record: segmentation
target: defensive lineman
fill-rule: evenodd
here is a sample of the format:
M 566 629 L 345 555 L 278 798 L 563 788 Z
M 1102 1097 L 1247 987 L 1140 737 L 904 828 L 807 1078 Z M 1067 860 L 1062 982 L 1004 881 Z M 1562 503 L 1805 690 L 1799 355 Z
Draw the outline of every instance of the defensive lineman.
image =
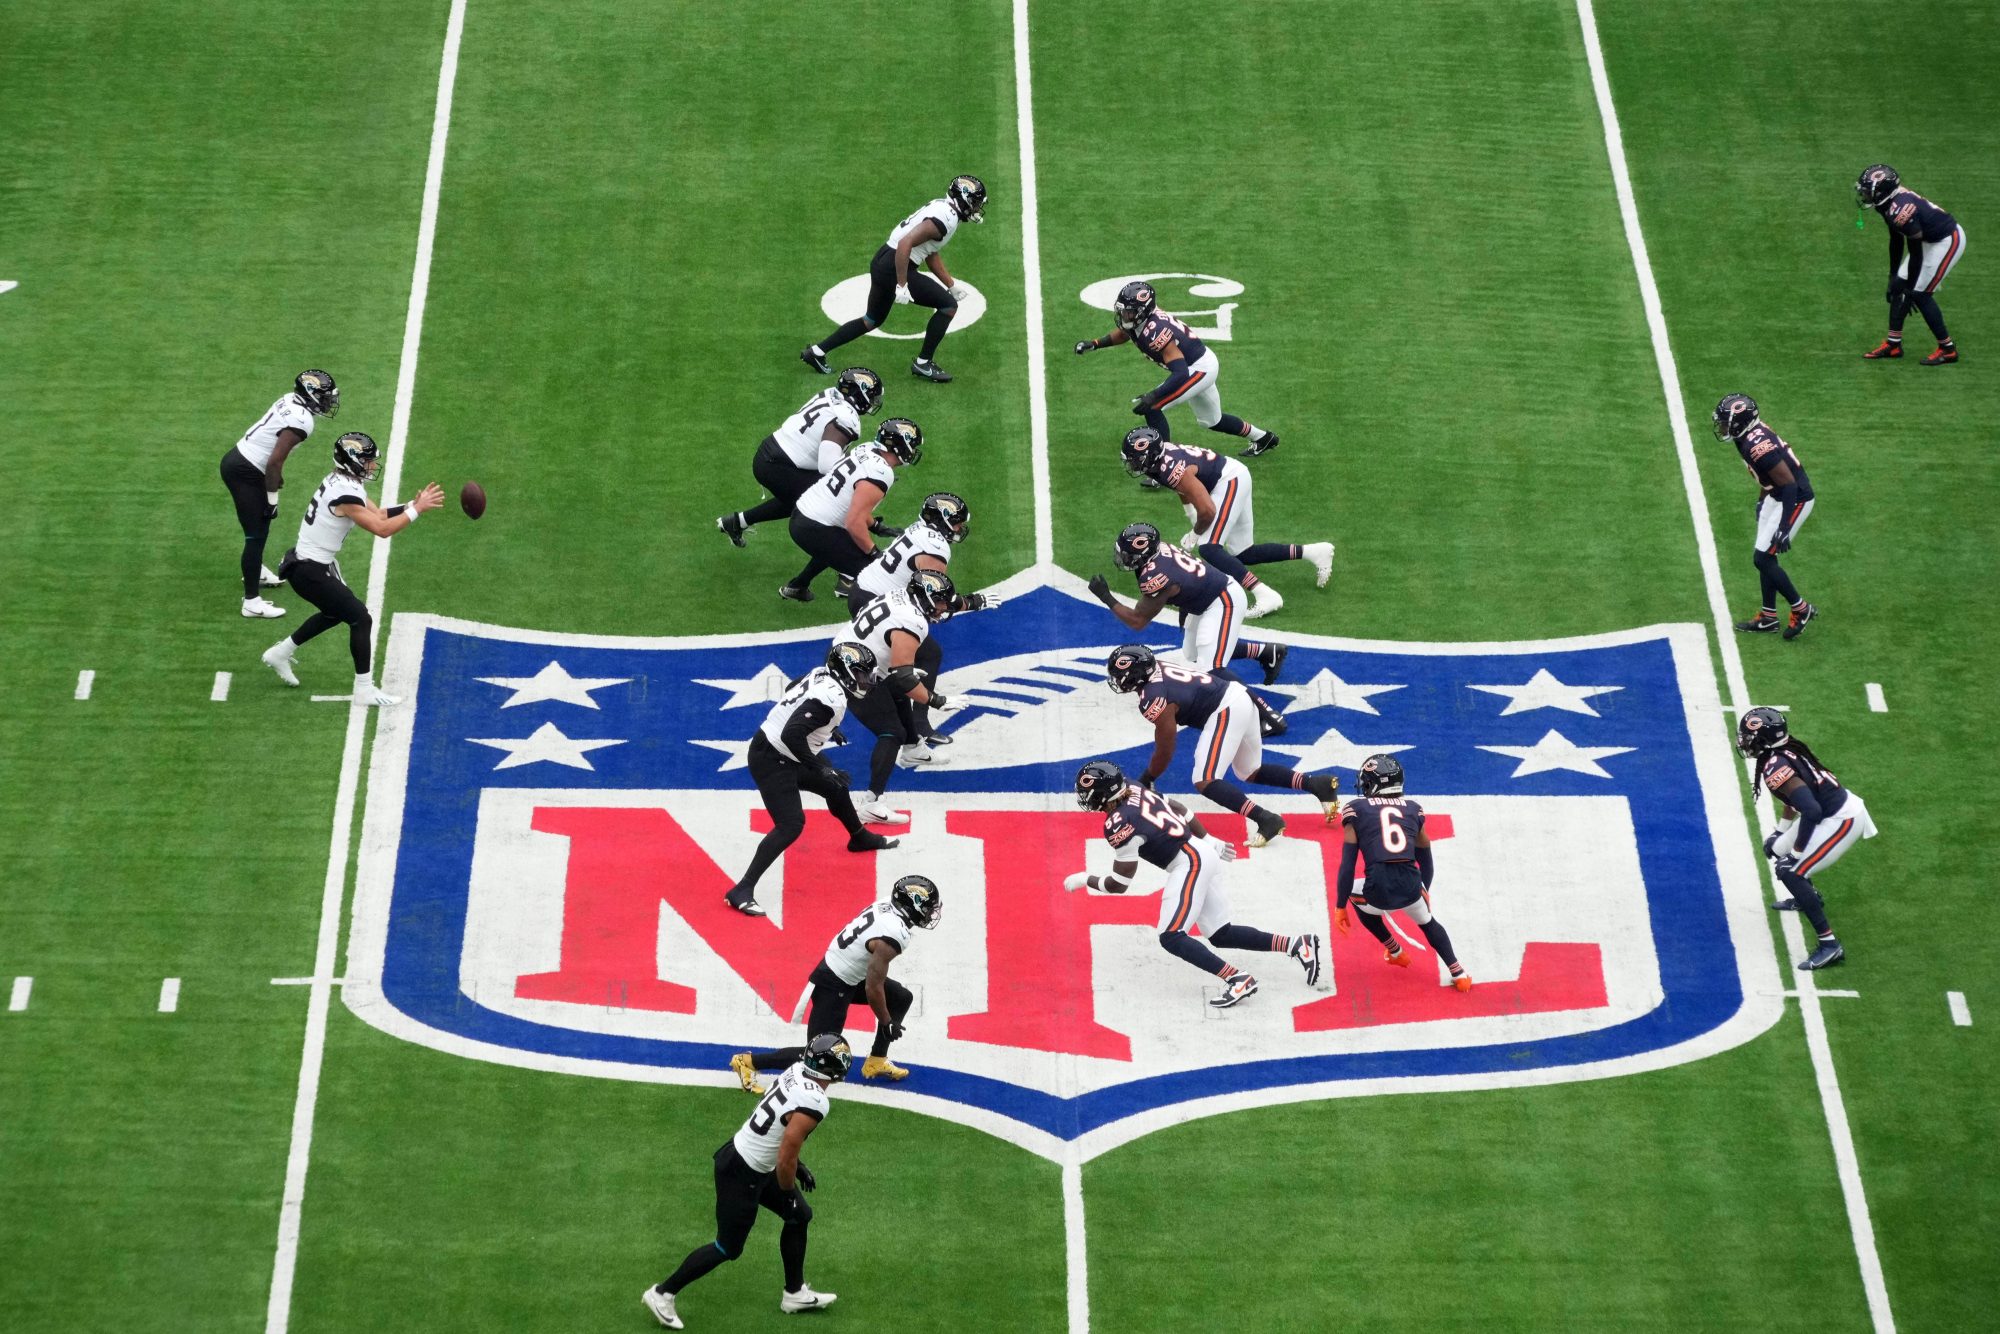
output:
M 241 616 L 272 618 L 284 616 L 287 611 L 263 598 L 259 589 L 278 586 L 282 580 L 262 562 L 270 526 L 277 514 L 285 458 L 312 433 L 316 418 L 337 416 L 340 394 L 332 376 L 322 370 L 308 370 L 296 376 L 292 390 L 279 398 L 223 457 L 220 464 L 220 477 L 231 495 L 244 539 L 239 563 L 243 590 Z
M 1242 455 L 1249 458 L 1278 448 L 1279 436 L 1222 411 L 1218 388 L 1219 362 L 1214 353 L 1176 317 L 1158 310 L 1156 293 L 1150 284 L 1137 280 L 1122 287 L 1114 304 L 1115 328 L 1108 335 L 1075 343 L 1076 355 L 1130 341 L 1167 373 L 1167 378 L 1151 391 L 1133 400 L 1133 410 L 1164 438 L 1170 433 L 1163 409 L 1179 402 L 1190 406 L 1198 423 L 1211 430 L 1250 440 Z
M 714 1153 L 716 1236 L 689 1253 L 672 1275 L 642 1293 L 642 1302 L 666 1329 L 685 1328 L 676 1308 L 678 1294 L 689 1284 L 740 1254 L 762 1207 L 783 1219 L 779 1248 L 785 1274 L 780 1312 L 792 1313 L 823 1308 L 837 1300 L 837 1294 L 816 1292 L 804 1281 L 804 1263 L 813 1211 L 801 1194 L 816 1189 L 815 1175 L 799 1160 L 803 1144 L 831 1111 L 827 1087 L 845 1078 L 851 1065 L 851 1049 L 836 1032 L 814 1038 L 777 1080 L 739 1130 Z
M 1112 594 L 1105 576 L 1095 574 L 1089 582 L 1089 591 L 1129 628 L 1141 632 L 1169 605 L 1184 613 L 1182 657 L 1187 664 L 1209 672 L 1225 671 L 1235 658 L 1251 658 L 1264 668 L 1264 684 L 1275 682 L 1288 650 L 1282 643 L 1241 640 L 1245 593 L 1236 580 L 1198 559 L 1162 541 L 1157 527 L 1138 521 L 1123 528 L 1114 545 L 1114 560 L 1119 568 L 1134 572 L 1141 599 L 1130 608 Z
M 1374 755 L 1363 761 L 1356 780 L 1361 794 L 1342 808 L 1343 840 L 1341 867 L 1338 873 L 1335 924 L 1342 935 L 1352 930 L 1346 907 L 1351 900 L 1359 910 L 1364 927 L 1385 947 L 1385 962 L 1407 968 L 1411 959 L 1388 927 L 1386 913 L 1400 909 L 1416 922 L 1441 960 L 1447 963 L 1455 990 L 1469 992 L 1473 981 L 1457 957 L 1448 933 L 1431 911 L 1428 894 L 1436 868 L 1420 805 L 1403 796 L 1404 772 L 1399 762 L 1389 755 Z M 1358 857 L 1366 857 L 1366 876 L 1360 893 L 1353 890 Z
M 914 376 L 942 384 L 953 378 L 935 365 L 934 357 L 966 291 L 948 272 L 940 253 L 963 221 L 981 223 L 988 192 L 978 177 L 963 175 L 953 178 L 945 195 L 924 205 L 897 223 L 870 263 L 870 296 L 863 316 L 840 325 L 830 336 L 800 352 L 800 359 L 820 374 L 828 373 L 827 353 L 877 328 L 885 320 L 892 305 L 914 303 L 933 310 L 918 357 L 911 366 Z M 929 275 L 914 270 L 913 263 L 930 269 Z
M 777 590 L 782 597 L 803 603 L 813 600 L 812 581 L 828 567 L 848 576 L 856 575 L 877 553 L 872 534 L 884 531 L 875 510 L 895 483 L 895 470 L 921 461 L 924 436 L 915 423 L 898 417 L 880 424 L 873 445 L 856 448 L 798 497 L 790 522 L 791 537 L 809 558 L 804 568 Z
M 1797 967 L 1812 972 L 1844 962 L 1844 949 L 1829 925 L 1822 899 L 1810 877 L 1834 864 L 1858 839 L 1873 838 L 1877 831 L 1862 798 L 1844 788 L 1804 742 L 1790 736 L 1786 716 L 1774 708 L 1760 707 L 1747 711 L 1739 722 L 1737 748 L 1756 761 L 1759 779 L 1781 806 L 1780 827 L 1766 838 L 1763 850 L 1774 860 L 1776 877 L 1791 895 L 1773 903 L 1779 911 L 1803 911 L 1819 936 L 1813 953 Z
M 867 368 L 857 367 L 841 370 L 834 386 L 819 392 L 762 441 L 753 457 L 752 475 L 772 496 L 752 508 L 719 517 L 715 525 L 735 545 L 742 548 L 747 530 L 754 525 L 791 516 L 799 497 L 839 463 L 850 445 L 860 438 L 862 416 L 876 413 L 884 396 L 879 376 Z
M 347 623 L 355 675 L 353 703 L 371 706 L 394 705 L 401 699 L 381 692 L 371 679 L 373 620 L 368 608 L 343 581 L 337 556 L 349 532 L 358 525 L 377 537 L 392 537 L 408 529 L 420 514 L 443 505 L 443 490 L 435 483 L 429 484 L 409 503 L 382 509 L 369 502 L 365 486 L 379 471 L 379 450 L 371 437 L 358 431 L 343 434 L 333 445 L 334 470 L 325 477 L 307 505 L 294 548 L 286 553 L 278 573 L 318 611 L 291 634 L 266 650 L 261 659 L 288 687 L 300 685 L 292 666 L 297 648 L 338 624 Z
M 1882 163 L 1865 168 L 1855 186 L 1858 206 L 1881 215 L 1889 231 L 1889 279 L 1886 295 L 1890 308 L 1888 335 L 1882 343 L 1862 356 L 1867 359 L 1893 359 L 1902 357 L 1902 330 L 1909 308 L 1916 306 L 1939 346 L 1922 361 L 1927 367 L 1956 363 L 1958 352 L 1933 295 L 1965 251 L 1965 233 L 1952 215 L 1902 184 L 1896 170 Z
M 1797 638 L 1818 614 L 1817 608 L 1801 596 L 1777 558 L 1790 550 L 1797 531 L 1812 513 L 1815 492 L 1793 448 L 1762 422 L 1756 402 L 1744 394 L 1731 394 L 1720 400 L 1713 412 L 1713 427 L 1716 438 L 1734 443 L 1759 490 L 1757 525 L 1753 562 L 1759 572 L 1762 598 L 1759 612 L 1749 620 L 1735 623 L 1735 630 L 1746 633 L 1781 633 L 1786 640 Z M 1789 603 L 1789 617 L 1781 623 L 1776 608 L 1779 595 Z
M 939 759 L 916 729 L 915 708 L 947 708 L 945 697 L 934 689 L 935 682 L 916 665 L 934 624 L 949 618 L 959 598 L 948 575 L 922 569 L 910 578 L 907 588 L 872 599 L 853 617 L 845 637 L 865 646 L 874 657 L 881 686 L 856 699 L 852 712 L 877 738 L 870 764 L 870 787 L 855 804 L 861 820 L 871 823 L 906 823 L 908 815 L 890 808 L 882 799 L 899 759 L 911 765 L 935 763 Z

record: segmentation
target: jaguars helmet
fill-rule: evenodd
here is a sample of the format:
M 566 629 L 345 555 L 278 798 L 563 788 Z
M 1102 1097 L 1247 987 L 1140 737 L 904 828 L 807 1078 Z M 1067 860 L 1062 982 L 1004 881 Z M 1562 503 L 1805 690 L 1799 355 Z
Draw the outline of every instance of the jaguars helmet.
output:
M 1365 759 L 1358 770 L 1358 790 L 1362 797 L 1389 797 L 1402 795 L 1405 775 L 1402 765 L 1389 754 L 1376 754 Z
M 967 536 L 969 521 L 969 504 L 955 493 L 937 492 L 926 496 L 921 504 L 919 514 L 920 521 L 935 529 L 950 543 L 957 544 Z
M 812 1037 L 801 1060 L 807 1072 L 827 1082 L 836 1082 L 846 1078 L 852 1063 L 852 1050 L 845 1038 L 837 1033 L 823 1033 Z
M 1858 208 L 1875 208 L 1887 201 L 1900 187 L 1900 178 L 1894 168 L 1884 164 L 1875 164 L 1866 168 L 1857 179 L 1855 186 Z
M 983 209 L 987 199 L 987 189 L 979 178 L 969 175 L 961 175 L 954 178 L 948 187 L 946 198 L 960 219 L 976 223 L 983 223 Z
M 850 697 L 858 698 L 865 694 L 871 686 L 877 665 L 876 655 L 866 645 L 849 641 L 835 642 L 829 649 L 824 665 L 828 673 Z
M 339 404 L 339 392 L 333 377 L 323 370 L 313 369 L 302 372 L 295 378 L 294 392 L 313 415 L 331 418 L 337 415 Z
M 1161 459 L 1166 443 L 1164 436 L 1156 429 L 1150 426 L 1140 426 L 1126 433 L 1121 448 L 1121 454 L 1128 471 L 1136 475 L 1144 475 L 1150 472 Z
M 1160 532 L 1154 525 L 1144 522 L 1136 522 L 1126 526 L 1115 541 L 1114 560 L 1119 568 L 1134 571 L 1139 569 L 1158 552 L 1162 544 Z
M 942 911 L 941 893 L 935 882 L 923 875 L 912 874 L 903 876 L 894 883 L 890 892 L 889 900 L 892 910 L 911 928 L 934 929 L 941 919 Z
M 1760 421 L 1759 410 L 1755 400 L 1744 394 L 1731 394 L 1719 401 L 1713 412 L 1713 430 L 1717 439 L 1723 441 L 1738 440 Z
M 1115 647 L 1107 658 L 1105 667 L 1108 684 L 1113 692 L 1122 694 L 1137 693 L 1151 680 L 1157 667 L 1157 657 L 1153 649 L 1144 644 L 1130 643 Z
M 851 367 L 842 370 L 836 378 L 836 388 L 842 397 L 862 415 L 872 415 L 880 409 L 883 398 L 883 385 L 878 373 L 864 367 Z
M 1118 327 L 1130 332 L 1157 309 L 1156 293 L 1150 283 L 1134 281 L 1126 284 L 1120 289 L 1113 308 Z
M 1736 743 L 1738 750 L 1746 756 L 1761 756 L 1775 749 L 1789 740 L 1788 722 L 1782 712 L 1767 706 L 1751 708 L 1739 721 Z
M 910 599 L 927 620 L 936 623 L 948 619 L 956 608 L 957 597 L 955 585 L 947 573 L 931 570 L 919 570 L 911 578 L 907 587 Z
M 332 454 L 336 469 L 346 476 L 365 482 L 374 479 L 380 467 L 379 450 L 375 441 L 365 433 L 356 431 L 343 434 L 333 443 Z
M 923 436 L 921 429 L 912 421 L 902 418 L 894 418 L 886 421 L 879 426 L 876 436 L 877 445 L 906 465 L 915 465 L 922 458 Z
M 1109 811 L 1122 800 L 1128 786 L 1128 781 L 1119 766 L 1108 760 L 1091 760 L 1080 769 L 1075 780 L 1075 793 L 1078 806 L 1089 811 Z

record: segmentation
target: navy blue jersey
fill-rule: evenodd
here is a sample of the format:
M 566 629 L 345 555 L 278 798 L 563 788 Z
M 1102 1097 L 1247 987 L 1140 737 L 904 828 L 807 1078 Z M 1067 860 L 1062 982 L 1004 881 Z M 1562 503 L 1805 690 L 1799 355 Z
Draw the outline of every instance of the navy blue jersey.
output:
M 1341 806 L 1342 825 L 1354 830 L 1363 858 L 1369 867 L 1401 863 L 1416 863 L 1416 837 L 1423 830 L 1424 814 L 1418 803 L 1406 798 L 1355 798 Z
M 1743 437 L 1735 442 L 1741 456 L 1756 478 L 1767 490 L 1776 487 L 1770 475 L 1776 464 L 1783 463 L 1789 467 L 1796 481 L 1801 499 L 1811 498 L 1814 494 L 1803 466 L 1793 449 L 1767 425 L 1759 422 L 1748 430 Z
M 1171 489 L 1177 489 L 1180 481 L 1190 471 L 1212 495 L 1220 490 L 1224 463 L 1222 456 L 1210 449 L 1169 443 L 1164 446 L 1159 462 L 1147 470 L 1151 477 Z
M 1166 869 L 1194 836 L 1191 826 L 1168 805 L 1167 799 L 1135 783 L 1129 786 L 1124 800 L 1105 816 L 1104 837 L 1117 853 L 1119 861 L 1130 861 L 1135 855 L 1160 868 Z
M 1847 793 L 1833 774 L 1810 758 L 1796 742 L 1787 742 L 1766 754 L 1759 763 L 1759 776 L 1775 799 L 1785 801 L 1779 790 L 1796 779 L 1806 786 L 1827 816 L 1831 816 L 1846 799 Z
M 1901 188 L 1876 208 L 1890 228 L 1904 237 L 1930 243 L 1944 240 L 1952 236 L 1957 226 L 1953 216 L 1924 197 L 1906 188 Z
M 1174 316 L 1156 310 L 1132 330 L 1130 336 L 1135 345 L 1151 359 L 1164 367 L 1168 364 L 1167 353 L 1177 347 L 1181 355 L 1190 366 L 1208 353 L 1204 343 Z
M 1139 692 L 1140 710 L 1149 721 L 1156 721 L 1169 703 L 1176 707 L 1178 725 L 1198 728 L 1204 726 L 1222 703 L 1230 682 L 1199 671 L 1163 662 L 1156 674 Z
M 1228 586 L 1228 576 L 1199 559 L 1171 545 L 1162 544 L 1157 552 L 1137 572 L 1138 589 L 1145 598 L 1159 596 L 1171 585 L 1178 590 L 1166 599 L 1167 604 L 1192 614 L 1198 614 L 1208 609 Z

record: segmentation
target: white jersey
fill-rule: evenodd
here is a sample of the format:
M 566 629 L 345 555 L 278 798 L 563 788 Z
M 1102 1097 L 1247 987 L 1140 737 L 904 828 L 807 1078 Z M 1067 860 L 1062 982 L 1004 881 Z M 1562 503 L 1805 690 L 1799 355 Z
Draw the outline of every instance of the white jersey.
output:
M 912 929 L 893 909 L 890 903 L 884 901 L 873 905 L 855 918 L 834 938 L 825 955 L 825 965 L 841 980 L 850 984 L 860 984 L 865 980 L 870 960 L 869 941 L 886 939 L 900 951 L 906 949 Z
M 891 669 L 890 634 L 895 631 L 905 632 L 915 636 L 920 645 L 929 634 L 931 624 L 903 590 L 897 589 L 875 598 L 853 617 L 850 631 L 839 638 L 862 643 L 874 653 L 877 665 L 876 676 L 878 680 L 886 677 Z
M 803 1112 L 818 1121 L 824 1119 L 831 1108 L 826 1086 L 806 1073 L 803 1064 L 795 1064 L 776 1077 L 768 1091 L 733 1139 L 735 1150 L 752 1170 L 762 1173 L 775 1172 L 788 1117 L 795 1112 Z
M 244 433 L 236 446 L 237 451 L 260 470 L 267 467 L 281 431 L 290 428 L 309 438 L 314 428 L 314 417 L 295 393 L 287 393 L 273 404 L 264 416 Z
M 932 556 L 949 565 L 951 544 L 945 536 L 929 524 L 920 521 L 908 528 L 862 570 L 855 581 L 864 592 L 879 595 L 906 590 L 915 569 L 914 561 L 918 555 Z
M 892 248 L 896 247 L 907 234 L 927 221 L 936 221 L 942 230 L 942 239 L 925 241 L 912 246 L 910 253 L 911 261 L 920 263 L 939 251 L 953 236 L 961 221 L 948 199 L 939 198 L 931 201 L 900 221 L 889 234 L 886 244 Z
M 324 478 L 303 512 L 296 544 L 297 555 L 302 559 L 328 564 L 336 562 L 341 546 L 354 525 L 353 519 L 333 512 L 333 506 L 344 503 L 368 503 L 364 484 L 342 472 L 334 471 Z
M 815 484 L 800 496 L 795 507 L 796 513 L 813 522 L 838 527 L 846 525 L 852 487 L 862 482 L 873 482 L 886 493 L 895 483 L 895 470 L 887 456 L 877 449 L 871 447 L 852 451 Z
M 861 437 L 860 414 L 837 388 L 828 388 L 815 395 L 772 434 L 787 457 L 795 466 L 825 473 L 838 463 L 847 446 L 822 439 L 827 424 L 837 424 L 848 433 L 848 444 Z
M 831 732 L 843 719 L 847 710 L 847 693 L 824 667 L 818 667 L 792 683 L 770 711 L 759 731 L 778 752 L 802 763 L 811 763 L 812 757 L 826 746 Z M 798 709 L 809 702 L 821 704 L 831 710 L 830 720 L 814 730 L 807 737 L 808 754 L 799 755 L 789 749 L 783 739 L 783 733 Z

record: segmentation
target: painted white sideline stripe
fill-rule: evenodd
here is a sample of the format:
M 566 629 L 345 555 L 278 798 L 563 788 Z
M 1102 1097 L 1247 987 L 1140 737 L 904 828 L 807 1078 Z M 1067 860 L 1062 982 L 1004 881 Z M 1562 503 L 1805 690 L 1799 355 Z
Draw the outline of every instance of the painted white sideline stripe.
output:
M 1061 1169 L 1067 1266 L 1068 1323 L 1071 1334 L 1087 1334 L 1089 1323 L 1087 1260 L 1087 1239 L 1080 1162 L 1073 1157 L 1064 1162 Z
M 232 679 L 232 673 L 225 671 L 218 671 L 215 675 L 210 697 L 211 702 L 226 702 L 228 698 Z
M 23 1011 L 28 1007 L 34 980 L 31 976 L 18 976 L 13 979 L 8 1008 L 11 1012 Z
M 74 694 L 74 698 L 79 701 L 84 701 L 90 699 L 94 682 L 95 674 L 94 670 L 85 669 L 79 672 Z
M 284 977 L 271 979 L 270 984 L 276 986 L 345 986 L 348 980 L 344 977 L 310 976 L 306 977 Z
M 310 697 L 311 702 L 317 703 L 324 702 L 351 702 L 353 698 L 351 694 L 327 695 L 314 695 Z
M 176 977 L 169 977 L 162 980 L 158 1004 L 158 1013 L 173 1013 L 177 1011 L 180 992 L 181 980 Z
M 1879 683 L 1871 682 L 1865 684 L 1865 692 L 1869 708 L 1872 712 L 1883 713 L 1888 711 L 1882 687 Z
M 1662 385 L 1730 696 L 1738 701 L 1750 698 L 1725 596 L 1714 533 L 1685 412 L 1684 397 L 1665 322 L 1661 300 L 1645 244 L 1591 0 L 1575 0 L 1589 69 L 1604 132 L 1607 154 Z M 1850 1225 L 1852 1239 L 1872 1321 L 1877 1334 L 1892 1334 L 1894 1325 L 1855 1148 L 1833 1062 L 1816 984 L 1811 973 L 1800 973 L 1798 983 L 1800 1008 Z M 1781 914 L 1783 932 L 1792 958 L 1804 958 L 1804 937 L 1796 914 Z M 1758 821 L 1767 827 L 1773 819 L 1768 794 L 1753 783 Z
M 1956 991 L 1948 991 L 1946 995 L 1948 1007 L 1954 1025 L 1969 1027 L 1972 1023 L 1969 1007 L 1964 993 Z
M 344 741 L 317 940 L 267 1312 L 266 1334 L 287 1334 L 297 1260 L 305 1190 L 339 934 L 364 736 L 370 709 L 352 705 Z M 384 498 L 398 494 L 413 397 L 457 67 L 467 0 L 452 0 L 443 43 L 415 257 L 381 493 Z M 384 596 L 391 546 L 390 539 L 375 539 L 366 600 L 377 628 L 386 623 Z
M 1019 154 L 1027 348 L 1032 485 L 1035 520 L 1035 564 L 1045 565 L 1053 563 L 1053 527 L 1046 392 L 1046 365 L 1039 244 L 1038 193 L 1035 159 L 1028 0 L 1013 0 L 1013 35 Z

